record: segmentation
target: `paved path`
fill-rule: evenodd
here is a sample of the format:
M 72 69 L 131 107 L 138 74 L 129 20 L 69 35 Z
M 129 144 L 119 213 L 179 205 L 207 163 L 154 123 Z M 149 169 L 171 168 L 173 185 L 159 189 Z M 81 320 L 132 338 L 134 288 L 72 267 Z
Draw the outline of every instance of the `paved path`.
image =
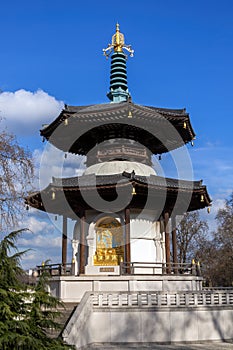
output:
M 207 342 L 209 343 L 195 344 L 183 344 L 163 345 L 156 345 L 150 346 L 152 345 L 144 346 L 141 345 L 137 346 L 122 346 L 118 345 L 110 346 L 112 345 L 107 346 L 101 345 L 93 345 L 93 347 L 89 347 L 86 349 L 95 350 L 111 350 L 115 349 L 120 350 L 133 350 L 137 349 L 144 350 L 193 350 L 233 350 L 233 342 L 231 343 L 214 342 L 211 343 Z

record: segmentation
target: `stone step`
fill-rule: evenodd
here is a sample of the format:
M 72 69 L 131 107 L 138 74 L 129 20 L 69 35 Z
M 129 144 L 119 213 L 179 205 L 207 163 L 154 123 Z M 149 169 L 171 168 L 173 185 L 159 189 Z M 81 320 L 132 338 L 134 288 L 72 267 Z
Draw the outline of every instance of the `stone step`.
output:
M 56 319 L 56 322 L 60 325 L 60 329 L 56 330 L 55 329 L 51 329 L 47 330 L 47 333 L 49 337 L 53 338 L 57 338 L 60 334 L 61 332 L 64 328 L 70 317 L 78 305 L 78 303 L 63 303 L 64 307 L 59 307 L 55 310 L 59 312 L 60 312 L 60 316 Z

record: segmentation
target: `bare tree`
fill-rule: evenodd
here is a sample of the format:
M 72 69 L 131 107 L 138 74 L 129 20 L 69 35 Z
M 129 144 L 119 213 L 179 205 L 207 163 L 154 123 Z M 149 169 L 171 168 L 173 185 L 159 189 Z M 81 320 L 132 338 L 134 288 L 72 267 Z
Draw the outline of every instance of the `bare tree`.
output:
M 206 221 L 200 219 L 200 214 L 196 211 L 194 212 L 186 213 L 183 217 L 179 224 L 177 228 L 177 241 L 178 255 L 178 259 L 180 263 L 185 263 L 192 260 L 192 258 L 195 258 L 197 252 L 204 237 L 205 237 L 208 230 L 208 225 Z
M 33 171 L 33 165 L 32 158 L 29 152 L 21 146 L 18 143 L 14 135 L 8 132 L 5 129 L 0 131 L 0 230 L 6 232 L 17 224 L 19 219 L 22 217 L 24 201 L 24 197 L 27 195 L 28 191 L 32 189 Z
M 215 256 L 215 262 L 217 273 L 213 281 L 214 285 L 229 286 L 233 286 L 233 191 L 229 198 L 230 199 L 226 200 L 224 208 L 220 209 L 219 210 L 216 216 L 216 218 L 218 225 L 217 230 L 213 234 L 213 240 L 217 253 Z
M 233 285 L 233 192 L 230 197 L 230 199 L 226 200 L 224 208 L 220 208 L 216 216 L 217 225 L 217 229 L 207 235 L 202 235 L 198 237 L 198 243 L 197 248 L 194 252 L 194 257 L 200 261 L 202 274 L 205 279 L 207 286 L 220 287 L 229 287 Z
M 233 193 L 232 193 L 229 200 L 226 200 L 224 208 L 218 210 L 218 212 L 216 216 L 216 218 L 218 225 L 217 231 L 214 234 L 214 236 L 217 246 L 224 249 L 228 256 L 229 255 L 233 260 Z

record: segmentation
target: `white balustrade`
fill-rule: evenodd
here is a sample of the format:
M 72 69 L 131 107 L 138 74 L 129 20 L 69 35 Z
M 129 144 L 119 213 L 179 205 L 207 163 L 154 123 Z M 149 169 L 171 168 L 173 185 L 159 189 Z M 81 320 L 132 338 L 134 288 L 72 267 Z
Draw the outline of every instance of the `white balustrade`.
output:
M 202 291 L 188 292 L 190 291 L 182 292 L 169 293 L 161 292 L 147 292 L 139 293 L 135 292 L 127 293 L 129 292 L 109 293 L 92 293 L 90 294 L 92 306 L 95 308 L 98 307 L 102 308 L 103 307 L 125 307 L 129 308 L 142 307 L 184 307 L 215 306 L 233 305 L 233 290 L 219 290 L 213 291 L 207 290 L 209 291 Z

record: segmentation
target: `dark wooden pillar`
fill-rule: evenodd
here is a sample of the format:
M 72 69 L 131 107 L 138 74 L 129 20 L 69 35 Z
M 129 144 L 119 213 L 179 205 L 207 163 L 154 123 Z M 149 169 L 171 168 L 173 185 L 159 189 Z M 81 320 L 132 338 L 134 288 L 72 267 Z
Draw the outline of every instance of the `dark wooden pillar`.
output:
M 80 251 L 79 258 L 79 274 L 84 274 L 85 270 L 85 258 L 86 260 L 85 253 L 86 249 L 85 244 L 85 229 L 86 223 L 85 212 L 84 210 L 81 214 L 80 221 L 80 248 L 79 253 Z
M 170 240 L 169 223 L 169 214 L 170 213 L 166 212 L 164 214 L 164 220 L 165 238 L 165 243 L 166 261 L 166 271 L 167 273 L 171 273 L 171 267 L 170 250 Z
M 131 261 L 130 241 L 130 210 L 131 209 L 127 208 L 125 210 L 125 261 L 126 263 L 130 263 Z M 130 274 L 130 265 L 128 265 L 127 272 L 128 273 Z
M 62 264 L 64 269 L 66 269 L 67 259 L 67 217 L 63 216 L 63 222 L 62 239 Z
M 177 275 L 178 271 L 178 266 L 177 249 L 177 245 L 176 228 L 176 222 L 175 217 L 172 217 L 172 245 L 173 259 L 174 267 L 174 271 Z

